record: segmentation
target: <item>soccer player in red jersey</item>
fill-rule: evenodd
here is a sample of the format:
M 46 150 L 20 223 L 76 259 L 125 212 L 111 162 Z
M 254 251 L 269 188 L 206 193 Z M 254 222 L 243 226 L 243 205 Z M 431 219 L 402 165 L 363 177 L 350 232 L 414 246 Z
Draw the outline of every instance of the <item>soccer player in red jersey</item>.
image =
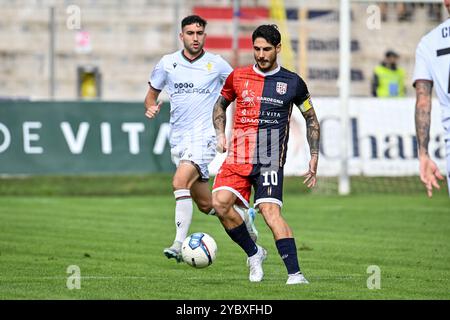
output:
M 252 241 L 242 219 L 233 207 L 235 203 L 249 207 L 251 188 L 254 187 L 254 205 L 259 211 L 272 232 L 279 253 L 288 271 L 287 284 L 300 284 L 308 282 L 300 270 L 293 232 L 281 214 L 283 179 L 283 167 L 285 163 L 289 133 L 289 123 L 294 104 L 299 107 L 306 121 L 308 142 L 311 155 L 308 172 L 304 174 L 304 183 L 310 188 L 315 186 L 319 152 L 320 127 L 306 85 L 300 76 L 281 67 L 277 62 L 277 56 L 281 50 L 281 36 L 276 25 L 261 25 L 253 32 L 252 39 L 256 64 L 236 69 L 229 75 L 214 107 L 213 120 L 217 138 L 217 147 L 220 152 L 229 152 L 216 177 L 213 188 L 213 206 L 228 235 L 245 251 L 248 257 L 247 263 L 250 269 L 249 280 L 253 282 L 260 282 L 264 275 L 262 266 L 267 254 L 266 250 Z M 231 140 L 228 148 L 225 134 L 226 108 L 236 99 L 236 105 Z

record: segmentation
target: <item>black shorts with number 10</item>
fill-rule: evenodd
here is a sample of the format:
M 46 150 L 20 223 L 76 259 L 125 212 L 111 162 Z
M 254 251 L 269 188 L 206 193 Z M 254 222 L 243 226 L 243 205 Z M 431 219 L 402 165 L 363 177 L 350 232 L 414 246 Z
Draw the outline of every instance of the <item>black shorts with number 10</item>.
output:
M 281 208 L 282 204 L 283 178 L 284 178 L 283 167 L 277 167 L 273 169 L 269 168 L 262 168 L 259 170 L 255 170 L 255 166 L 250 174 L 242 174 L 244 170 L 241 169 L 245 166 L 224 163 L 216 176 L 213 187 L 213 193 L 222 190 L 228 190 L 237 196 L 237 202 L 249 208 L 249 204 L 252 186 L 254 189 L 254 203 L 255 207 L 264 202 L 277 203 Z
M 283 167 L 279 167 L 274 170 L 262 168 L 259 174 L 257 174 L 250 176 L 251 180 L 254 190 L 254 206 L 257 207 L 261 203 L 268 202 L 277 204 L 282 208 L 283 181 L 284 176 Z

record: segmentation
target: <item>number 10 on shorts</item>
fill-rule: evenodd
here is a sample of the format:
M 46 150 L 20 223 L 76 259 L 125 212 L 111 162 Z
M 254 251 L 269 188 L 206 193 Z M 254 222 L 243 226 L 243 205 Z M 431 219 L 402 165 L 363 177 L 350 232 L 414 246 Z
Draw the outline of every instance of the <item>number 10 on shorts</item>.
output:
M 277 171 L 267 171 L 262 174 L 262 175 L 264 179 L 263 184 L 263 186 L 268 186 L 272 185 L 274 186 L 278 185 L 278 178 Z

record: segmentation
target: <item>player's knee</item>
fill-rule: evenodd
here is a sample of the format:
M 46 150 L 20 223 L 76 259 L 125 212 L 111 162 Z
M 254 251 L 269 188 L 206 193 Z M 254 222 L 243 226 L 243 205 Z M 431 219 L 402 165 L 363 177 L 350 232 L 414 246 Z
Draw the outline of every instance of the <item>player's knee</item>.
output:
M 172 186 L 174 191 L 176 190 L 185 189 L 189 189 L 188 182 L 183 179 L 180 178 L 175 176 L 172 181 Z
M 226 215 L 232 205 L 229 200 L 228 197 L 225 197 L 219 193 L 213 193 L 212 201 L 212 205 L 216 212 L 216 215 L 220 217 Z
M 278 207 L 271 205 L 266 206 L 260 205 L 259 208 L 261 213 L 264 217 L 265 220 L 269 226 L 275 225 L 280 223 L 280 221 L 284 221 L 284 220 L 281 215 L 280 209 Z

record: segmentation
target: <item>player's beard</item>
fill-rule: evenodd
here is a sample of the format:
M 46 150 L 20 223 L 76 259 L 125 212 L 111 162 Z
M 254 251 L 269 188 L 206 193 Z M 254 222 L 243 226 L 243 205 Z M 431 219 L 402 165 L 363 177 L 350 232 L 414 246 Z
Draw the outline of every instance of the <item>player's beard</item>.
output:
M 185 43 L 185 48 L 188 53 L 192 56 L 195 56 L 199 54 L 203 49 L 204 44 L 199 42 L 197 47 L 194 47 L 194 44 L 189 45 Z
M 255 59 L 257 63 L 259 69 L 264 72 L 267 72 L 271 70 L 276 62 L 276 55 L 275 57 L 271 57 L 262 59 L 257 59 L 255 56 Z

